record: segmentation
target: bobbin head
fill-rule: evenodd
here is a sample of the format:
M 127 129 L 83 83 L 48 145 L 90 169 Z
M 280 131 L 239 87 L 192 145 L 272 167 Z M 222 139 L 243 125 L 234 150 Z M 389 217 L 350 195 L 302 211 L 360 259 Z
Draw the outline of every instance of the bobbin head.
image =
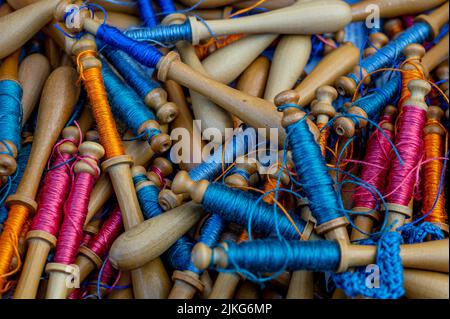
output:
M 334 117 L 336 113 L 336 109 L 332 106 L 332 102 L 338 97 L 338 93 L 334 87 L 326 85 L 326 86 L 319 87 L 316 91 L 316 95 L 317 101 L 313 104 L 311 104 L 311 112 L 316 118 L 320 115 L 324 115 L 330 118 Z
M 416 43 L 408 45 L 404 48 L 403 53 L 405 57 L 405 62 L 402 67 L 402 69 L 407 70 L 417 70 L 418 66 L 420 71 L 424 72 L 423 66 L 419 63 L 422 59 L 426 52 L 425 48 L 421 45 Z M 407 63 L 410 61 L 414 63 L 415 64 Z
M 350 96 L 354 95 L 358 87 L 356 81 L 351 78 L 347 76 L 340 76 L 335 82 L 335 86 L 340 95 L 345 96 Z M 368 73 L 365 69 L 361 69 L 360 66 L 355 66 L 352 70 L 352 74 L 358 78 L 364 79 L 363 83 L 366 85 L 370 84 L 371 78 Z
M 200 270 L 205 270 L 211 266 L 215 266 L 219 268 L 226 268 L 228 264 L 228 257 L 224 249 L 228 248 L 226 243 L 222 243 L 221 246 L 217 247 L 213 249 L 207 246 L 206 244 L 199 242 L 193 248 L 191 256 L 191 259 L 195 266 Z
M 162 132 L 158 134 L 151 137 L 150 143 L 149 143 L 152 149 L 155 153 L 163 153 L 167 151 L 171 146 L 171 141 L 169 135 Z M 161 130 L 160 124 L 153 120 L 147 120 L 140 126 L 138 130 L 138 134 L 143 134 L 141 133 L 147 132 L 146 138 L 149 139 L 148 132 L 155 130 Z
M 376 53 L 378 48 L 379 49 L 386 45 L 389 41 L 389 39 L 384 33 L 380 32 L 376 32 L 369 35 L 369 38 L 372 43 L 373 46 L 370 46 L 364 50 L 364 57 L 367 57 L 372 55 Z
M 105 152 L 104 148 L 100 144 L 93 142 L 87 141 L 82 143 L 79 149 L 80 155 L 85 157 L 78 161 L 75 165 L 74 169 L 75 173 L 85 172 L 95 176 L 99 175 L 98 161 L 104 156 Z
M 133 167 L 132 165 L 131 172 L 132 176 L 135 177 L 141 175 L 146 175 L 147 171 L 146 170 L 143 166 L 138 165 L 134 165 Z
M 249 175 L 250 176 L 254 174 L 258 171 L 259 166 L 257 161 L 253 161 L 248 158 L 248 156 L 242 156 L 236 160 L 236 162 L 235 167 L 242 170 L 246 171 Z M 225 183 L 231 187 L 247 187 L 248 185 L 248 180 L 241 175 L 236 173 L 230 175 L 225 178 Z
M 189 195 L 187 194 L 175 194 L 172 190 L 168 189 L 162 189 L 158 196 L 158 202 L 165 212 L 166 211 L 173 209 L 182 205 L 184 201 L 188 199 Z
M 74 154 L 77 150 L 77 146 L 80 140 L 80 133 L 77 127 L 73 126 L 68 126 L 63 129 L 62 134 L 61 134 L 63 139 L 69 139 L 70 141 L 65 142 L 60 145 L 59 149 L 61 153 Z
M 424 129 L 424 133 L 427 134 L 433 133 L 441 135 L 445 135 L 445 131 L 443 127 L 439 124 L 441 120 L 441 119 L 444 115 L 444 112 L 440 107 L 436 106 L 429 106 L 427 112 L 427 123 Z
M 144 99 L 145 104 L 154 110 L 158 119 L 161 123 L 166 124 L 171 122 L 178 116 L 179 110 L 178 106 L 175 103 L 167 101 L 167 92 L 162 88 L 158 88 L 160 87 L 154 89 L 147 94 Z
M 153 170 L 151 168 L 146 174 L 146 175 L 150 181 L 154 182 L 158 187 L 162 187 L 161 183 L 162 183 L 161 179 L 168 176 L 173 173 L 173 168 L 172 163 L 167 159 L 162 157 L 158 157 L 154 159 L 152 167 L 153 168 L 160 172 L 159 174 Z
M 85 139 L 88 141 L 96 142 L 99 143 L 100 141 L 100 137 L 98 131 L 94 130 L 88 130 L 85 135 Z
M 418 79 L 414 80 L 412 80 L 409 82 L 407 87 L 411 94 L 409 98 L 405 101 L 403 105 L 408 105 L 415 106 L 422 109 L 427 110 L 428 107 L 425 101 L 425 98 L 427 94 L 431 91 L 431 85 L 426 81 Z
M 209 186 L 209 182 L 206 180 L 202 180 L 197 182 L 191 179 L 187 171 L 179 171 L 175 177 L 172 184 L 172 190 L 175 194 L 179 194 L 188 193 L 193 201 L 197 203 L 202 203 L 204 194 Z
M 403 23 L 401 19 L 397 18 L 393 19 L 391 19 L 385 22 L 384 27 L 384 29 L 387 35 L 391 38 L 395 39 L 399 33 L 403 30 Z
M 364 110 L 359 107 L 355 105 L 349 108 L 346 113 L 351 114 L 358 116 L 353 119 L 348 117 L 340 117 L 335 120 L 334 125 L 335 132 L 339 135 L 348 138 L 353 137 L 356 133 L 356 122 L 360 128 L 366 127 L 367 123 L 363 118 L 368 118 L 367 114 Z
M 72 52 L 76 57 L 80 54 L 87 51 L 97 52 L 97 47 L 94 38 L 90 35 L 86 35 L 72 45 Z M 102 65 L 100 60 L 94 56 L 90 55 L 85 55 L 80 57 L 79 61 L 83 68 L 83 69 L 96 68 L 101 69 Z
M 0 153 L 4 153 L 0 155 L 0 176 L 8 176 L 13 175 L 17 168 L 16 158 L 17 156 L 17 149 L 15 145 L 11 142 L 7 140 L 0 142 Z
M 383 111 L 383 116 L 387 117 L 389 120 L 382 123 L 381 126 L 384 129 L 393 132 L 395 128 L 394 126 L 395 118 L 397 117 L 398 111 L 396 107 L 392 105 L 389 105 L 385 107 Z

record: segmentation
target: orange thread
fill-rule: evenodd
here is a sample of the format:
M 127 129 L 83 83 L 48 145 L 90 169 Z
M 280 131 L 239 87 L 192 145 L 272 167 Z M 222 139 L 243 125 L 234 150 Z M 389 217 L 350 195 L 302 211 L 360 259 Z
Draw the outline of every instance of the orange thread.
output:
M 205 59 L 208 55 L 219 49 L 224 47 L 244 37 L 244 34 L 232 34 L 234 35 L 225 36 L 221 36 L 216 39 L 220 40 L 218 41 L 214 38 L 212 38 L 207 42 L 204 44 L 198 45 L 194 47 L 197 55 L 201 61 L 202 60 Z
M 267 0 L 261 0 L 256 3 L 246 8 L 239 10 L 236 12 L 230 15 L 229 14 L 229 18 L 231 18 L 238 15 L 245 13 L 252 10 L 253 9 L 264 3 Z
M 320 131 L 320 134 L 318 142 L 321 149 L 322 155 L 325 159 L 326 156 L 327 146 L 328 139 L 330 135 L 330 128 L 329 126 L 322 130 L 322 128 L 326 125 L 323 123 L 318 123 L 317 126 Z
M 438 193 L 443 163 L 439 158 L 443 155 L 443 141 L 440 134 L 433 132 L 424 135 L 425 160 L 430 160 L 424 164 L 423 182 L 424 194 L 422 213 L 425 214 L 432 211 L 426 218 L 426 221 L 436 223 L 446 223 L 447 218 L 445 210 L 445 198 L 442 191 L 437 201 L 436 200 Z M 427 121 L 427 125 L 437 124 L 444 129 L 438 121 L 431 119 Z M 436 204 L 432 210 L 435 200 Z
M 425 80 L 425 77 L 419 65 L 413 61 L 405 60 L 403 63 L 404 66 L 407 63 L 415 67 L 415 69 L 407 70 L 403 70 L 402 75 L 402 80 L 401 97 L 398 105 L 399 105 L 400 109 L 403 105 L 403 104 L 410 96 L 411 95 L 409 90 L 408 87 L 409 82 L 413 80 L 420 79 Z
M 18 248 L 18 239 L 26 222 L 29 215 L 29 210 L 26 206 L 18 205 L 12 205 L 7 219 L 4 224 L 4 228 L 0 238 L 0 293 L 7 291 L 12 286 L 7 283 L 6 277 L 11 275 L 18 271 L 21 264 L 21 260 Z M 9 272 L 12 258 L 15 255 L 17 259 L 17 268 Z
M 111 109 L 108 102 L 100 67 L 91 67 L 85 70 L 80 60 L 83 56 L 90 56 L 95 58 L 96 54 L 95 51 L 88 50 L 80 53 L 77 57 L 77 62 L 80 72 L 80 76 L 83 81 L 84 85 L 89 97 L 92 107 L 92 112 L 96 122 L 101 143 L 105 149 L 105 156 L 108 159 L 118 156 L 124 155 L 124 151 L 119 134 L 118 133 Z

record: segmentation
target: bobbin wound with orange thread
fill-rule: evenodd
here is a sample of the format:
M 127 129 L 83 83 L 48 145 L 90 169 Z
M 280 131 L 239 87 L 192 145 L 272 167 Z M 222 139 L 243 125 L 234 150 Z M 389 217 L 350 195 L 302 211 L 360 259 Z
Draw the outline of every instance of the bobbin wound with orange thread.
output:
M 105 146 L 105 160 L 102 164 L 102 169 L 108 172 L 122 213 L 124 226 L 126 230 L 142 222 L 143 218 L 132 180 L 130 165 L 134 162 L 130 156 L 125 154 L 107 99 L 101 73 L 101 62 L 96 57 L 96 45 L 90 36 L 86 36 L 73 45 L 72 50 L 79 64 L 80 74 L 92 106 L 92 112 L 98 127 L 101 144 Z M 167 273 L 159 258 L 132 272 L 132 277 L 134 293 L 137 298 L 162 298 L 168 294 L 169 280 Z M 154 285 L 153 290 L 150 286 Z
M 36 214 L 33 218 L 33 222 L 27 236 L 28 249 L 21 274 L 13 297 L 17 299 L 30 298 L 35 298 L 38 288 L 41 276 L 51 249 L 55 248 L 59 230 L 63 216 L 63 206 L 69 192 L 69 188 L 71 184 L 70 164 L 68 161 L 72 159 L 78 148 L 80 137 L 78 129 L 72 125 L 64 129 L 62 133 L 62 140 L 55 147 L 52 164 L 54 168 L 46 174 L 44 184 L 42 188 Z
M 442 229 L 445 233 L 449 234 L 448 217 L 445 208 L 445 198 L 442 190 L 439 194 L 443 164 L 443 157 L 445 157 L 448 140 L 448 136 L 445 129 L 440 121 L 444 114 L 441 108 L 437 106 L 429 106 L 427 113 L 427 121 L 424 130 L 424 161 L 422 186 L 423 196 L 423 201 L 422 214 L 429 214 L 424 220 L 435 224 Z
M 52 148 L 69 117 L 78 98 L 79 94 L 79 87 L 75 85 L 77 77 L 76 72 L 72 67 L 60 67 L 53 71 L 48 78 L 44 86 L 40 101 L 39 110 L 36 129 L 34 135 L 34 139 L 28 164 L 18 188 L 15 194 L 9 196 L 6 201 L 6 204 L 9 209 L 9 215 L 0 238 L 0 290 L 5 290 L 9 287 L 5 286 L 9 270 L 9 265 L 15 249 L 17 245 L 17 239 L 24 224 L 30 214 L 34 214 L 37 208 L 37 204 L 35 200 L 41 178 L 47 161 L 51 154 Z

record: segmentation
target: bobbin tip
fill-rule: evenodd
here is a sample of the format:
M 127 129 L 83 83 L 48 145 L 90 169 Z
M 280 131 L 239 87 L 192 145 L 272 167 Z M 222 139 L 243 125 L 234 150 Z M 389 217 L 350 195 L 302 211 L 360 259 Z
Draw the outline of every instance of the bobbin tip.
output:
M 162 177 L 165 177 L 173 173 L 173 167 L 171 162 L 167 159 L 163 157 L 158 157 L 154 159 L 153 163 L 153 167 L 156 167 L 159 171 L 160 169 Z M 148 172 L 151 173 L 151 172 L 152 171 Z
M 147 173 L 145 168 L 144 167 L 139 165 L 136 165 L 131 168 L 131 173 L 133 177 L 140 175 L 145 175 Z
M 163 209 L 164 211 L 168 211 L 177 207 L 180 206 L 183 202 L 184 197 L 181 195 L 176 195 L 173 191 L 168 189 L 164 189 L 159 193 L 158 197 L 158 201 L 160 205 Z
M 17 168 L 17 164 L 15 159 L 13 156 L 6 154 L 0 154 L 0 176 L 11 176 L 15 172 Z
M 346 76 L 340 76 L 335 82 L 335 86 L 339 94 L 343 96 L 352 96 L 355 92 L 357 88 L 357 85 L 354 80 Z
M 229 186 L 234 188 L 238 188 L 247 187 L 248 185 L 248 183 L 246 179 L 242 176 L 238 174 L 234 174 L 227 176 L 225 179 L 225 184 Z
M 337 135 L 342 136 L 349 138 L 355 135 L 356 131 L 355 123 L 350 119 L 345 117 L 341 117 L 337 119 L 336 119 L 334 123 L 334 128 Z
M 192 180 L 187 171 L 179 171 L 175 177 L 172 184 L 172 191 L 176 194 L 185 194 L 185 193 L 189 194 L 192 200 L 197 203 L 202 203 L 204 194 L 209 186 L 209 181 L 205 180 L 196 181 Z
M 156 115 L 160 122 L 164 124 L 170 123 L 177 117 L 179 113 L 179 109 L 177 105 L 172 102 L 168 102 L 161 106 L 161 107 L 156 113 Z
M 99 133 L 95 130 L 90 130 L 86 132 L 85 137 L 87 141 L 90 141 L 99 143 L 100 141 Z
M 152 137 L 150 143 L 151 149 L 156 153 L 160 154 L 165 152 L 170 149 L 172 143 L 169 135 L 165 133 L 161 133 L 154 136 Z
M 192 250 L 191 259 L 197 269 L 201 270 L 206 270 L 210 265 L 212 261 L 212 249 L 205 244 L 201 242 L 199 242 L 194 246 Z

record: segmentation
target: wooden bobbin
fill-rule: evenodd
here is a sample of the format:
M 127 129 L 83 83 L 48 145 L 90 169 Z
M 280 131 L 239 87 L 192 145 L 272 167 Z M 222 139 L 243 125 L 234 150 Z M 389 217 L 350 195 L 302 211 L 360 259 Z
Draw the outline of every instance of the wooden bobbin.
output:
M 111 158 L 102 163 L 102 169 L 109 174 L 122 214 L 124 226 L 126 230 L 144 221 L 132 179 L 130 167 L 133 163 L 132 157 L 128 155 L 124 155 Z M 136 298 L 164 298 L 167 296 L 170 283 L 167 273 L 160 259 L 157 258 L 140 268 L 132 271 L 132 277 L 134 293 Z M 83 38 L 75 43 L 72 49 L 75 56 L 87 50 L 96 50 L 95 42 L 91 39 L 87 38 Z M 85 70 L 91 67 L 100 67 L 100 61 L 93 57 L 88 57 L 80 60 Z M 157 138 L 156 143 L 164 147 L 164 144 Z M 152 126 L 149 120 L 142 126 Z
M 287 90 L 292 89 L 298 79 L 302 73 L 310 55 L 312 46 L 311 41 L 311 37 L 306 35 L 284 35 L 280 40 L 277 46 L 273 57 L 270 71 L 264 96 L 264 99 L 273 102 L 276 95 L 281 92 Z M 306 0 L 301 0 L 294 3 L 293 5 L 299 5 Z
M 79 278 L 79 269 L 71 265 L 67 265 L 60 263 L 49 263 L 46 267 L 46 271 L 49 275 L 49 280 L 46 295 L 46 299 L 64 299 L 67 297 L 70 284 L 75 278 Z M 79 149 L 80 155 L 85 157 L 74 165 L 74 174 L 87 173 L 93 176 L 97 176 L 99 172 L 98 162 L 105 154 L 104 148 L 99 144 L 94 142 L 87 141 L 82 143 Z
M 177 105 L 175 103 L 167 101 L 167 93 L 162 87 L 157 87 L 151 91 L 146 95 L 144 99 L 144 103 L 154 111 L 159 121 L 164 124 L 172 122 L 178 115 L 179 110 Z
M 402 31 L 403 33 L 403 23 L 401 19 L 399 18 L 394 18 L 386 21 L 383 27 L 386 34 L 390 39 L 395 39 Z
M 189 90 L 192 103 L 192 109 L 196 120 L 200 120 L 200 131 L 210 128 L 215 128 L 219 130 L 223 137 L 225 134 L 225 129 L 228 127 L 232 127 L 232 121 L 230 115 L 223 109 L 212 102 L 204 96 L 193 90 Z M 194 48 L 188 41 L 179 41 L 176 45 L 179 52 L 184 62 L 197 72 L 201 73 L 202 75 L 209 76 L 195 52 Z M 186 19 L 185 15 L 173 14 L 165 18 L 163 22 L 166 24 L 182 24 Z
M 439 64 L 448 60 L 449 54 L 449 34 L 447 34 L 434 46 L 424 55 L 421 61 L 421 65 L 422 65 L 426 74 L 428 74 L 436 68 Z
M 131 282 L 130 273 L 128 272 L 121 272 L 121 276 L 117 284 L 118 286 L 122 287 L 126 287 L 128 288 L 118 289 L 113 289 L 107 297 L 109 299 L 134 299 L 133 292 L 133 290 L 131 286 Z
M 202 147 L 201 133 L 196 125 L 194 125 L 192 114 L 186 101 L 186 98 L 182 87 L 174 81 L 170 80 L 165 82 L 165 88 L 169 96 L 169 99 L 179 106 L 179 113 L 178 115 L 171 124 L 171 128 L 173 132 L 176 132 L 178 128 L 188 134 L 184 135 L 181 135 L 181 140 L 178 141 L 184 145 L 188 142 L 190 146 L 188 155 L 182 153 L 180 154 L 183 160 L 184 156 L 189 160 L 180 162 L 180 168 L 183 169 L 189 170 L 197 166 L 201 160 L 197 162 L 194 160 L 195 156 L 194 154 L 200 154 Z M 174 136 L 172 135 L 171 137 L 174 143 L 173 149 L 177 144 Z
M 35 198 L 44 169 L 52 150 L 52 148 L 65 124 L 68 120 L 78 99 L 79 93 L 79 87 L 76 86 L 77 76 L 76 72 L 73 68 L 67 67 L 60 67 L 53 71 L 48 78 L 44 86 L 41 96 L 36 129 L 34 136 L 34 140 L 27 166 L 22 179 L 15 194 L 8 197 L 5 204 L 9 207 L 16 206 L 27 207 L 33 215 L 37 206 Z M 34 286 L 26 284 L 26 278 L 20 280 L 15 292 L 15 298 L 34 298 L 36 294 L 38 283 Z M 35 255 L 28 257 L 34 260 L 44 252 L 40 251 Z M 40 271 L 30 277 L 40 277 L 42 271 Z M 28 273 L 25 269 L 29 266 L 25 265 L 22 274 Z
M 266 0 L 261 6 L 266 9 L 271 10 L 273 10 L 287 7 L 292 5 L 296 3 L 298 0 Z M 243 0 L 245 1 L 240 1 L 237 3 L 233 4 L 233 7 L 240 9 L 245 9 L 251 6 L 256 4 L 259 0 Z M 306 0 L 300 0 L 303 1 L 308 1 Z
M 125 0 L 118 2 L 113 2 L 106 0 L 91 0 L 91 2 L 98 4 L 109 12 L 114 12 L 132 15 L 137 16 L 139 16 L 138 6 L 133 6 L 133 1 L 129 0 Z
M 403 273 L 403 277 L 405 292 L 405 296 L 410 299 L 449 299 L 449 275 L 438 272 L 433 272 L 411 269 L 404 269 Z
M 449 268 L 448 252 L 449 244 L 449 239 L 438 240 L 416 244 L 400 245 L 400 255 L 403 267 L 406 268 L 440 272 L 448 274 Z M 377 246 L 353 245 L 342 241 L 338 241 L 340 248 L 341 256 L 340 264 L 335 272 L 344 272 L 353 267 L 364 266 L 376 263 L 377 250 Z M 227 268 L 228 264 L 227 245 L 228 244 L 224 243 L 213 249 L 205 245 L 196 245 L 196 249 L 192 252 L 192 259 L 195 265 L 199 269 L 205 269 L 209 267 Z
M 424 129 L 424 135 L 433 134 L 438 134 L 440 139 L 444 139 L 446 134 L 446 130 L 442 126 L 436 123 L 440 123 L 442 118 L 444 115 L 444 111 L 438 106 L 429 106 L 427 113 L 427 123 Z M 434 224 L 447 234 L 449 233 L 449 227 L 448 223 L 442 223 L 434 222 Z M 440 196 L 444 196 L 442 193 Z
M 369 35 L 369 40 L 371 44 L 365 49 L 363 53 L 363 57 L 366 58 L 372 55 L 377 52 L 380 48 L 384 47 L 389 41 L 389 39 L 384 33 L 380 32 L 376 32 Z
M 339 96 L 335 88 L 331 86 L 323 86 L 318 88 L 316 92 L 316 102 L 311 103 L 311 112 L 316 118 L 316 124 L 326 125 L 329 121 L 331 119 L 336 115 L 336 111 L 332 104 L 335 99 Z
M 366 207 L 353 207 L 352 211 L 364 213 L 363 215 L 356 215 L 354 222 L 355 227 L 352 230 L 351 237 L 351 241 L 356 241 L 368 238 L 369 236 L 365 234 L 371 234 L 374 223 L 380 221 L 380 216 L 379 212 Z M 394 132 L 395 127 L 394 127 L 395 119 L 397 115 L 398 111 L 396 107 L 392 105 L 387 105 L 383 112 L 384 115 L 390 117 L 394 120 L 393 122 L 384 122 L 380 125 L 383 130 L 387 130 L 391 132 Z M 359 228 L 363 232 L 358 231 Z
M 9 176 L 13 174 L 16 170 L 17 166 L 16 159 L 18 152 L 17 146 L 11 141 L 7 140 L 2 140 L 0 143 L 0 176 Z M 0 81 L 4 80 L 8 80 L 18 82 L 18 67 L 20 52 L 20 50 L 18 50 L 3 60 L 0 66 Z M 20 104 L 19 107 L 23 107 Z
M 61 54 L 61 50 L 60 48 L 54 40 L 50 37 L 45 37 L 44 41 L 44 45 L 45 55 L 48 59 L 49 62 L 52 69 L 52 70 L 60 66 Z
M 416 21 L 421 21 L 427 23 L 432 31 L 431 39 L 438 35 L 441 27 L 448 21 L 449 15 L 449 3 L 447 2 L 440 7 L 428 15 L 423 15 L 423 14 L 416 18 Z M 346 95 L 350 96 L 354 94 L 357 88 L 355 81 L 347 76 L 341 76 L 338 80 L 337 78 L 335 85 L 341 95 Z M 369 73 L 364 69 L 361 70 L 359 66 L 355 66 L 351 72 L 359 79 L 361 74 L 364 79 L 363 83 L 367 85 L 371 83 L 371 77 L 367 75 Z M 390 1 L 385 3 L 390 4 Z M 405 3 L 409 1 L 404 1 Z
M 201 9 L 206 8 L 216 8 L 232 4 L 233 4 L 240 1 L 236 0 L 206 0 L 196 6 Z M 181 3 L 188 7 L 193 7 L 191 6 L 197 5 L 198 1 L 194 0 L 180 0 Z
M 147 178 L 158 187 L 162 187 L 163 186 L 164 180 L 160 180 L 172 174 L 173 170 L 173 168 L 172 163 L 167 159 L 162 157 L 158 157 L 153 160 L 152 167 L 146 174 Z M 160 175 L 154 171 L 155 169 L 160 172 Z
M 211 35 L 210 30 L 217 35 L 223 35 L 247 33 L 248 34 L 256 33 L 275 34 L 312 34 L 338 31 L 351 21 L 351 15 L 350 8 L 345 2 L 332 0 L 319 0 L 321 1 L 304 2 L 292 7 L 284 8 L 261 14 L 233 19 L 221 20 L 211 20 L 207 21 L 209 28 L 203 23 L 192 17 L 189 17 L 192 33 L 192 43 L 197 44 L 202 40 L 210 38 Z M 326 21 L 320 19 L 326 11 L 327 17 Z
M 449 97 L 449 65 L 448 61 L 444 61 L 439 65 L 435 71 L 435 73 L 436 77 L 440 80 L 446 80 L 439 86 L 446 96 Z
M 106 18 L 106 23 L 119 29 L 124 30 L 135 27 L 139 27 L 141 25 L 141 21 L 138 17 L 122 12 L 107 11 Z M 101 11 L 95 12 L 95 16 L 101 21 L 104 21 L 104 13 Z
M 205 215 L 201 205 L 189 202 L 146 221 L 120 235 L 113 244 L 109 254 L 109 258 L 113 266 L 121 270 L 130 270 L 135 269 L 158 257 L 163 253 L 190 229 L 201 220 Z
M 302 106 L 306 106 L 314 99 L 316 90 L 320 87 L 326 85 L 332 85 L 338 77 L 348 73 L 358 62 L 360 54 L 359 49 L 355 47 L 352 43 L 349 42 L 344 44 L 324 57 L 319 63 L 301 83 L 294 88 L 300 95 L 299 101 L 297 103 Z
M 97 181 L 91 194 L 88 209 L 88 213 L 85 225 L 97 214 L 108 200 L 114 193 L 114 190 L 108 175 L 104 172 Z M 147 142 L 135 140 L 133 141 L 123 141 L 124 150 L 127 155 L 131 156 L 134 164 L 137 165 L 147 166 L 154 155 L 155 154 Z M 130 138 L 134 135 L 130 131 L 124 137 L 125 139 Z
M 415 0 L 398 0 L 394 2 L 387 0 L 365 0 L 351 5 L 353 21 L 363 21 L 372 13 L 373 7 L 377 6 L 381 18 L 394 18 L 399 16 L 417 14 L 434 8 L 442 4 L 446 0 L 431 0 L 427 1 Z M 368 7 L 372 5 L 372 9 Z
M 235 167 L 242 170 L 247 172 L 250 177 L 249 180 L 246 179 L 241 175 L 237 173 L 228 175 L 225 179 L 225 183 L 229 186 L 234 188 L 238 188 L 246 191 L 250 181 L 251 184 L 251 178 L 254 174 L 258 172 L 259 164 L 256 160 L 252 160 L 247 157 L 249 156 L 243 156 L 240 158 L 236 159 Z
M 317 234 L 324 234 L 327 239 L 340 239 L 345 241 L 349 241 L 348 235 L 345 227 L 348 223 L 347 219 L 343 215 L 343 217 L 332 220 L 321 225 L 316 228 Z M 293 124 L 298 122 L 306 116 L 305 112 L 302 111 L 296 108 L 291 107 L 284 111 L 283 114 L 282 124 L 285 128 Z M 298 93 L 294 90 L 288 90 L 277 95 L 275 99 L 276 105 L 280 106 L 286 104 L 295 104 L 298 99 Z M 315 131 L 312 131 L 310 125 L 310 130 L 313 135 Z M 318 130 L 316 126 L 314 130 Z
M 431 85 L 427 82 L 423 80 L 411 80 L 408 84 L 408 89 L 412 95 L 404 102 L 404 105 L 412 106 L 427 111 L 428 107 L 425 101 L 425 96 L 429 93 L 431 89 Z M 395 230 L 400 227 L 404 225 L 406 219 L 412 218 L 412 207 L 387 202 L 388 216 L 388 225 L 392 225 L 392 230 Z
M 41 230 L 32 230 L 27 233 L 26 239 L 28 246 L 27 254 L 24 263 L 20 278 L 15 293 L 14 298 L 21 299 L 35 298 L 39 286 L 40 278 L 46 262 L 49 253 L 56 245 L 57 238 L 53 235 Z M 77 146 L 79 142 L 80 138 L 79 132 L 77 128 L 73 126 L 65 127 L 62 133 L 62 139 L 70 139 L 59 146 L 59 152 L 72 155 L 76 153 L 78 149 Z
M 50 65 L 48 59 L 43 55 L 39 53 L 35 53 L 26 57 L 22 62 L 19 67 L 18 79 L 22 86 L 23 91 L 22 100 L 22 107 L 23 111 L 22 126 L 27 122 L 37 103 L 41 94 L 44 84 L 50 73 Z

